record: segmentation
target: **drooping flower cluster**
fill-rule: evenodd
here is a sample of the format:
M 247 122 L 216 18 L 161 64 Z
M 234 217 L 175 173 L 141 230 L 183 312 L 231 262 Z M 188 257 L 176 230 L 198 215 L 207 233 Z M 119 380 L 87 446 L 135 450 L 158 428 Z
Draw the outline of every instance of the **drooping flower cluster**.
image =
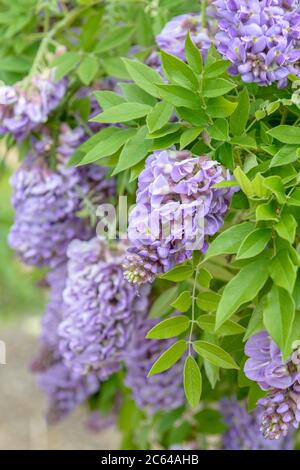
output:
M 188 32 L 189 32 L 192 40 L 199 49 L 204 59 L 206 58 L 208 50 L 212 41 L 214 26 L 212 19 L 209 15 L 207 15 L 205 27 L 202 24 L 202 20 L 201 15 L 194 13 L 190 13 L 177 16 L 171 19 L 164 27 L 160 34 L 156 36 L 156 43 L 160 49 L 168 53 L 177 56 L 180 60 L 185 60 L 185 43 Z
M 47 419 L 50 424 L 54 424 L 62 419 L 76 407 L 99 389 L 99 381 L 95 374 L 91 373 L 83 377 L 76 377 L 65 365 L 59 352 L 59 344 L 58 327 L 62 319 L 64 307 L 63 298 L 63 291 L 65 286 L 67 270 L 65 265 L 63 264 L 47 274 L 47 281 L 49 285 L 49 298 L 44 315 L 42 319 L 42 324 L 40 340 L 40 351 L 37 357 L 33 361 L 31 367 L 32 371 L 36 373 L 40 387 L 44 392 L 48 399 L 48 404 Z
M 58 348 L 58 327 L 61 321 L 63 313 L 63 298 L 62 296 L 65 285 L 67 270 L 65 264 L 62 264 L 52 271 L 49 272 L 46 277 L 46 284 L 49 289 L 48 301 L 41 322 L 41 332 L 39 340 L 40 346 L 39 354 L 35 357 L 31 363 L 31 369 L 33 372 L 40 373 L 45 371 L 56 362 L 60 360 L 60 356 Z
M 299 426 L 300 420 L 300 382 L 298 381 L 286 389 L 272 389 L 266 397 L 261 398 L 257 403 L 262 411 L 261 421 L 261 425 L 260 429 L 265 439 L 275 440 L 280 438 L 282 436 L 286 436 L 293 426 L 296 430 Z
M 59 338 L 58 333 L 58 327 L 62 319 L 63 313 L 63 291 L 65 287 L 67 272 L 67 268 L 66 264 L 62 264 L 54 270 L 49 272 L 46 277 L 49 288 L 49 296 L 45 311 L 41 323 L 41 333 L 40 340 L 42 345 L 47 345 L 47 347 L 53 350 L 57 350 Z
M 299 62 L 300 58 L 300 6 L 298 0 L 215 0 L 219 20 L 218 25 L 221 31 L 216 36 L 217 47 L 220 53 L 233 64 L 228 71 L 234 74 L 240 74 L 244 82 L 254 82 L 260 85 L 270 85 L 275 82 L 281 87 L 287 86 L 287 78 L 290 73 L 300 76 Z
M 184 404 L 185 398 L 182 383 L 182 372 L 184 359 L 182 359 L 171 368 L 160 374 L 151 377 L 147 377 L 148 372 L 153 364 L 164 351 L 172 345 L 172 340 L 159 341 L 146 339 L 145 337 L 147 333 L 157 322 L 154 320 L 139 319 L 136 323 L 134 336 L 125 356 L 125 364 L 127 368 L 127 374 L 125 380 L 125 384 L 132 390 L 133 396 L 138 406 L 150 414 L 160 410 L 168 411 L 176 408 Z
M 126 281 L 123 276 L 122 267 L 124 249 L 120 243 L 110 248 L 100 239 L 94 238 L 86 242 L 77 240 L 73 241 L 68 247 L 68 276 L 66 286 L 63 295 L 65 307 L 63 320 L 59 327 L 60 343 L 60 351 L 66 365 L 78 376 L 85 374 L 90 371 L 95 371 L 100 380 L 104 380 L 114 372 L 118 370 L 126 348 L 134 331 L 134 316 L 145 314 L 147 307 L 147 298 L 143 291 L 138 297 L 135 288 Z
M 191 256 L 193 248 L 205 250 L 205 241 L 207 236 L 214 235 L 221 227 L 231 199 L 234 189 L 230 188 L 213 188 L 214 184 L 231 178 L 230 174 L 218 162 L 210 160 L 204 156 L 195 157 L 188 151 L 164 150 L 155 152 L 146 159 L 146 167 L 139 176 L 136 200 L 137 205 L 130 215 L 129 220 L 128 236 L 131 243 L 128 256 L 124 265 L 126 279 L 134 283 L 141 283 L 153 280 L 156 275 L 167 271 L 176 264 L 185 260 Z
M 278 439 L 281 435 L 286 436 L 291 426 L 298 428 L 300 420 L 300 363 L 299 346 L 297 342 L 292 346 L 295 346 L 294 351 L 289 359 L 284 363 L 279 349 L 265 331 L 250 337 L 245 347 L 245 352 L 250 358 L 246 361 L 244 370 L 247 377 L 257 382 L 261 388 L 268 391 L 268 395 L 258 401 L 261 409 L 261 430 L 265 439 Z
M 258 410 L 252 413 L 248 413 L 244 405 L 238 402 L 235 398 L 230 399 L 223 399 L 220 403 L 220 410 L 224 417 L 224 421 L 228 426 L 228 430 L 223 434 L 222 439 L 223 448 L 226 450 L 287 450 L 292 449 L 292 435 L 290 432 L 287 436 L 275 441 L 267 440 L 260 434 L 260 414 Z
M 95 393 L 99 388 L 99 382 L 95 374 L 90 373 L 83 377 L 75 377 L 73 373 L 65 365 L 61 360 L 56 361 L 48 368 L 39 374 L 38 381 L 41 388 L 48 397 L 49 403 L 47 418 L 49 424 L 54 424 L 63 418 L 72 411 L 75 407 L 84 402 L 87 398 Z
M 55 73 L 55 69 L 46 69 L 41 75 L 37 75 L 32 77 L 30 82 L 20 82 L 12 86 L 0 86 L 0 135 L 11 133 L 17 140 L 21 140 L 27 136 L 31 131 L 47 121 L 48 116 L 58 105 L 65 94 L 67 86 L 67 78 L 56 82 L 54 77 Z
M 293 364 L 290 359 L 283 364 L 282 355 L 277 345 L 270 338 L 266 330 L 250 337 L 245 346 L 245 353 L 249 358 L 246 362 L 244 368 L 245 373 L 248 378 L 258 383 L 262 389 L 267 390 L 273 387 L 283 389 L 287 388 L 293 384 L 296 380 L 300 379 L 300 372 L 295 364 Z
M 13 190 L 13 197 L 12 201 L 15 212 L 15 219 L 9 235 L 9 242 L 12 247 L 26 264 L 40 266 L 48 265 L 53 268 L 65 260 L 67 247 L 70 241 L 76 238 L 85 238 L 91 236 L 91 229 L 87 227 L 84 219 L 79 218 L 76 214 L 82 207 L 83 197 L 91 192 L 97 197 L 97 203 L 106 200 L 113 192 L 114 185 L 113 180 L 105 180 L 106 171 L 101 166 L 93 165 L 79 169 L 67 166 L 68 159 L 85 136 L 82 128 L 71 129 L 66 124 L 62 124 L 56 151 L 57 164 L 55 169 L 51 169 L 51 155 L 53 142 L 46 129 L 41 140 L 33 140 L 31 150 L 11 179 Z

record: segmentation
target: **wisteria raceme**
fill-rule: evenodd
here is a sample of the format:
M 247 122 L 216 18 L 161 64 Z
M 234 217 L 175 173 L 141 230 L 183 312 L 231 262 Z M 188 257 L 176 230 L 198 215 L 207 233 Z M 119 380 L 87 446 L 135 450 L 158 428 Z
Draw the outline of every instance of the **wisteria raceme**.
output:
M 48 265 L 52 267 L 56 266 L 64 259 L 67 246 L 72 239 L 80 236 L 85 229 L 82 221 L 75 215 L 80 206 L 80 196 L 77 187 L 80 187 L 80 176 L 75 168 L 68 168 L 63 161 L 58 164 L 56 170 L 50 169 L 47 161 L 47 154 L 51 149 L 51 141 L 47 135 L 42 140 L 37 142 L 26 159 L 22 163 L 11 179 L 13 190 L 13 197 L 12 201 L 15 212 L 15 219 L 9 235 L 9 243 L 26 264 L 39 266 Z M 73 150 L 64 142 L 61 146 L 61 150 L 65 153 L 69 153 Z
M 99 382 L 95 374 L 90 373 L 83 377 L 75 377 L 73 373 L 65 365 L 60 359 L 52 364 L 49 368 L 39 374 L 38 381 L 41 388 L 47 396 L 49 401 L 49 407 L 47 417 L 49 423 L 54 424 L 59 421 L 71 412 L 75 407 L 84 402 L 87 398 L 95 393 L 99 388 Z
M 182 60 L 185 60 L 185 53 L 184 49 L 186 37 L 189 31 L 192 40 L 199 49 L 204 59 L 206 58 L 212 40 L 214 29 L 214 24 L 212 19 L 208 14 L 206 20 L 206 25 L 202 26 L 202 20 L 201 15 L 194 13 L 189 13 L 174 17 L 166 24 L 160 34 L 156 36 L 156 42 L 159 48 L 164 51 L 177 57 Z
M 63 291 L 65 286 L 67 270 L 66 264 L 63 263 L 53 270 L 48 272 L 45 279 L 47 287 L 49 288 L 48 299 L 44 313 L 41 320 L 41 331 L 39 340 L 40 346 L 39 354 L 35 357 L 31 363 L 31 370 L 36 373 L 40 373 L 49 369 L 55 362 L 60 361 L 60 356 L 58 346 L 58 342 L 59 338 L 58 333 L 58 327 L 62 319 L 63 313 Z
M 58 327 L 62 319 L 64 306 L 63 303 L 63 291 L 65 287 L 67 272 L 67 265 L 64 263 L 48 273 L 46 279 L 49 286 L 49 296 L 45 311 L 41 321 L 41 335 L 40 340 L 42 345 L 46 345 L 50 348 L 58 351 L 58 343 L 59 339 L 58 332 Z
M 296 358 L 295 354 L 283 364 L 282 355 L 279 348 L 270 337 L 265 330 L 250 337 L 245 346 L 245 354 L 250 358 L 245 362 L 244 371 L 248 378 L 258 383 L 262 389 L 266 390 L 275 387 L 273 388 L 285 389 L 292 385 L 296 380 L 300 379 L 300 371 L 296 363 L 293 363 L 293 358 Z
M 299 427 L 300 419 L 300 382 L 296 381 L 292 386 L 285 389 L 271 389 L 267 396 L 262 398 L 258 401 L 259 409 L 261 412 L 261 421 L 260 430 L 265 438 L 271 440 L 276 440 L 284 436 L 288 435 L 291 429 Z
M 59 326 L 60 342 L 60 350 L 66 365 L 79 376 L 93 370 L 102 381 L 120 368 L 124 353 L 134 331 L 134 320 L 136 315 L 144 315 L 147 309 L 147 296 L 141 291 L 140 296 L 136 296 L 136 289 L 125 280 L 123 276 L 122 266 L 124 251 L 124 247 L 119 243 L 114 246 L 109 247 L 100 239 L 94 238 L 86 242 L 75 240 L 68 247 L 68 277 L 63 296 L 65 305 L 63 322 Z
M 300 56 L 300 6 L 298 0 L 283 1 L 279 0 L 217 0 L 213 3 L 217 6 L 218 25 L 221 31 L 216 36 L 217 47 L 220 53 L 233 64 L 228 70 L 233 74 L 240 74 L 242 79 L 247 83 L 254 82 L 260 85 L 270 85 L 276 82 L 280 88 L 287 85 L 287 78 L 290 73 L 300 76 L 299 60 Z
M 130 241 L 130 247 L 128 255 L 124 264 L 125 276 L 130 282 L 137 283 L 150 282 L 159 274 L 167 271 L 176 264 L 190 258 L 193 249 L 201 249 L 205 251 L 207 237 L 215 234 L 221 227 L 232 196 L 236 188 L 213 188 L 214 184 L 231 179 L 229 172 L 222 167 L 218 162 L 210 160 L 206 156 L 195 157 L 188 151 L 164 150 L 155 152 L 146 159 L 146 167 L 139 176 L 136 200 L 136 206 L 129 216 L 128 236 Z
M 40 342 L 40 351 L 36 358 L 32 361 L 31 370 L 37 374 L 39 386 L 46 395 L 48 399 L 48 404 L 47 419 L 50 424 L 54 424 L 62 419 L 76 407 L 99 389 L 99 381 L 93 372 L 84 377 L 75 377 L 73 373 L 64 364 L 59 351 L 59 344 L 58 327 L 62 319 L 64 307 L 63 298 L 63 292 L 66 280 L 67 269 L 64 263 L 54 270 L 49 272 L 47 276 L 47 280 L 49 287 L 49 297 L 45 312 L 42 319 Z
M 46 69 L 42 74 L 34 76 L 29 81 L 20 82 L 12 86 L 0 86 L 0 135 L 11 133 L 17 140 L 21 140 L 27 136 L 33 130 L 47 121 L 48 116 L 58 105 L 65 94 L 68 82 L 65 78 L 56 82 L 54 77 L 55 73 L 55 69 Z
M 57 164 L 56 169 L 50 169 L 52 145 L 52 140 L 46 129 L 41 140 L 33 140 L 31 151 L 11 178 L 13 193 L 12 203 L 15 210 L 15 219 L 9 235 L 9 243 L 25 263 L 30 265 L 55 267 L 65 260 L 67 247 L 70 241 L 76 238 L 90 238 L 92 234 L 91 228 L 87 226 L 84 219 L 79 218 L 76 214 L 83 206 L 83 199 L 92 193 L 96 203 L 105 201 L 114 193 L 114 180 L 105 180 L 106 170 L 98 165 L 90 165 L 79 169 L 67 166 L 68 159 L 85 136 L 81 128 L 72 129 L 65 124 L 61 124 L 57 151 Z
M 125 382 L 132 391 L 134 399 L 139 407 L 151 415 L 160 410 L 168 411 L 176 408 L 184 404 L 185 399 L 182 382 L 183 358 L 169 369 L 162 373 L 148 378 L 147 375 L 153 364 L 158 358 L 173 342 L 172 340 L 166 340 L 162 341 L 156 340 L 150 340 L 145 338 L 147 332 L 158 322 L 154 320 L 140 319 L 136 323 L 134 335 L 126 353 L 125 360 L 127 371 Z
M 250 357 L 245 364 L 244 370 L 247 377 L 257 382 L 262 389 L 268 390 L 268 395 L 257 402 L 263 410 L 261 417 L 261 430 L 265 438 L 273 440 L 287 434 L 291 426 L 297 428 L 300 421 L 300 365 L 299 342 L 293 342 L 293 351 L 289 359 L 284 363 L 279 349 L 266 332 L 263 331 L 253 336 L 246 342 L 245 351 L 246 355 Z
M 223 448 L 226 450 L 288 450 L 292 449 L 292 433 L 290 432 L 286 437 L 282 437 L 278 440 L 274 441 L 265 439 L 260 432 L 260 412 L 257 410 L 251 413 L 248 413 L 244 404 L 239 402 L 234 398 L 230 399 L 223 399 L 220 403 L 220 410 L 224 418 L 224 422 L 228 425 L 228 430 L 223 434 L 222 439 Z

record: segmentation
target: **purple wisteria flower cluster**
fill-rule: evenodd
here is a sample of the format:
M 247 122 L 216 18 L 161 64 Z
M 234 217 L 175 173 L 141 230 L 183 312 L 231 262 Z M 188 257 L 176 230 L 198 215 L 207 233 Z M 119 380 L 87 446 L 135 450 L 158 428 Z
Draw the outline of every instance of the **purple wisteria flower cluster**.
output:
M 9 242 L 12 247 L 26 264 L 42 267 L 46 265 L 53 268 L 65 260 L 67 247 L 71 240 L 75 238 L 91 238 L 91 229 L 84 219 L 77 216 L 77 212 L 82 209 L 84 197 L 92 193 L 96 204 L 105 201 L 114 193 L 114 180 L 106 180 L 106 170 L 98 165 L 90 165 L 79 169 L 67 166 L 68 160 L 84 137 L 82 128 L 71 129 L 67 124 L 61 124 L 57 146 L 55 150 L 57 162 L 56 168 L 51 168 L 51 160 L 53 149 L 53 141 L 46 128 L 40 140 L 33 139 L 31 150 L 11 179 L 13 190 L 12 204 L 15 210 L 15 219 L 9 235 Z
M 292 344 L 295 346 L 294 351 L 289 359 L 285 362 L 282 361 L 282 356 L 280 351 L 276 344 L 272 341 L 267 332 L 263 331 L 249 338 L 245 347 L 245 353 L 250 358 L 246 361 L 244 369 L 245 373 L 248 378 L 257 382 L 263 390 L 267 390 L 269 394 L 258 401 L 261 411 L 261 430 L 265 438 L 273 440 L 287 435 L 292 425 L 295 429 L 299 426 L 300 418 L 300 357 L 298 344 Z
M 42 74 L 34 76 L 28 81 L 19 82 L 13 86 L 7 86 L 5 85 L 0 87 L 0 136 L 10 132 L 17 140 L 21 140 L 28 136 L 31 131 L 47 121 L 49 115 L 58 105 L 64 96 L 66 92 L 68 82 L 66 78 L 56 81 L 54 77 L 55 73 L 55 69 L 45 69 Z
M 185 53 L 184 49 L 186 37 L 189 31 L 192 40 L 199 49 L 205 61 L 213 36 L 215 29 L 213 19 L 209 14 L 210 12 L 208 8 L 208 13 L 206 17 L 206 23 L 203 27 L 201 15 L 194 13 L 185 14 L 174 17 L 166 24 L 160 34 L 156 36 L 156 42 L 159 48 L 164 51 L 177 57 L 182 60 L 185 60 Z
M 65 286 L 67 270 L 66 265 L 63 264 L 54 270 L 49 272 L 46 279 L 49 286 L 49 298 L 44 315 L 42 319 L 42 324 L 40 340 L 40 351 L 37 357 L 33 361 L 31 365 L 32 371 L 36 373 L 40 387 L 44 392 L 48 398 L 48 402 L 47 421 L 51 424 L 55 424 L 66 416 L 78 405 L 82 403 L 99 389 L 99 381 L 95 374 L 91 373 L 83 377 L 76 377 L 65 365 L 59 352 L 59 344 L 58 327 L 62 319 L 64 307 L 63 296 L 63 291 Z
M 233 74 L 240 74 L 244 82 L 254 82 L 260 85 L 270 85 L 275 82 L 280 87 L 285 87 L 287 83 L 287 78 L 290 73 L 300 76 L 299 62 L 300 58 L 300 6 L 298 0 L 217 0 L 213 3 L 217 6 L 218 27 L 221 31 L 216 34 L 216 43 L 219 52 L 232 63 L 229 71 Z
M 171 340 L 164 341 L 144 339 L 147 333 L 158 322 L 154 320 L 140 319 L 136 322 L 135 331 L 131 343 L 126 353 L 125 362 L 127 373 L 125 380 L 126 385 L 132 390 L 133 396 L 138 406 L 144 410 L 150 415 L 159 410 L 169 411 L 183 405 L 185 401 L 184 392 L 182 382 L 182 374 L 184 357 L 171 368 L 160 374 L 147 378 L 147 374 L 153 364 L 163 352 L 167 348 L 174 342 Z
M 60 344 L 60 351 L 66 365 L 78 376 L 84 375 L 90 371 L 95 371 L 100 380 L 105 380 L 113 373 L 119 369 L 126 349 L 134 332 L 134 317 L 146 314 L 148 301 L 144 291 L 137 296 L 136 289 L 123 278 L 122 264 L 124 255 L 124 248 L 120 243 L 109 247 L 100 239 L 94 238 L 86 242 L 75 240 L 68 247 L 68 275 L 65 289 L 63 294 L 64 304 L 64 311 L 63 320 L 59 326 Z
M 254 410 L 256 412 L 248 413 L 244 404 L 240 403 L 234 398 L 230 399 L 223 399 L 220 403 L 220 410 L 223 416 L 224 420 L 228 427 L 227 431 L 223 434 L 222 439 L 223 448 L 226 450 L 289 450 L 293 448 L 292 441 L 292 433 L 290 432 L 287 436 L 275 441 L 265 439 L 260 432 L 260 415 L 259 410 Z
M 78 378 L 67 368 L 61 360 L 58 360 L 45 370 L 38 375 L 38 383 L 48 398 L 49 402 L 47 416 L 48 424 L 55 424 L 69 414 L 77 406 L 85 401 L 90 396 L 97 392 L 99 388 L 99 382 L 95 374 L 87 374 L 86 376 Z
M 175 265 L 191 257 L 192 249 L 201 249 L 205 251 L 206 246 L 205 241 L 207 237 L 215 234 L 223 224 L 224 218 L 229 206 L 235 188 L 213 188 L 214 184 L 231 179 L 230 174 L 218 162 L 211 160 L 204 156 L 195 157 L 188 151 L 171 150 L 156 151 L 147 158 L 145 168 L 139 176 L 136 198 L 136 206 L 129 216 L 128 236 L 131 243 L 127 258 L 124 265 L 126 279 L 134 283 L 152 282 L 156 275 L 167 271 Z
M 46 307 L 41 323 L 41 330 L 40 341 L 42 346 L 47 346 L 47 348 L 53 350 L 57 355 L 58 351 L 58 343 L 59 339 L 58 332 L 58 327 L 62 319 L 63 313 L 63 291 L 65 287 L 67 272 L 67 265 L 63 263 L 55 269 L 47 273 L 46 279 L 49 289 L 48 301 Z

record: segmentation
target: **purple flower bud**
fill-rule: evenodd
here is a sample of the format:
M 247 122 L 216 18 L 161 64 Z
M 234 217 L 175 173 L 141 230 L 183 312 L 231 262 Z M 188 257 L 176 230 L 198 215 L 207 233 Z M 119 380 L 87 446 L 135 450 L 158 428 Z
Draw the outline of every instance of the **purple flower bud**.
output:
M 260 424 L 261 414 L 259 410 L 257 410 L 251 413 L 248 413 L 243 403 L 239 403 L 235 398 L 230 399 L 223 399 L 220 403 L 220 410 L 224 417 L 224 420 L 228 427 L 222 438 L 224 450 L 288 450 L 292 449 L 292 432 L 289 432 L 287 436 L 275 441 L 264 438 L 260 432 Z
M 293 427 L 298 428 L 300 420 L 300 392 L 299 381 L 294 384 L 283 391 L 275 388 L 270 390 L 268 395 L 257 402 L 259 406 L 258 410 L 261 414 L 260 420 L 261 422 L 260 429 L 265 439 L 276 440 L 283 436 L 287 436 L 289 432 Z

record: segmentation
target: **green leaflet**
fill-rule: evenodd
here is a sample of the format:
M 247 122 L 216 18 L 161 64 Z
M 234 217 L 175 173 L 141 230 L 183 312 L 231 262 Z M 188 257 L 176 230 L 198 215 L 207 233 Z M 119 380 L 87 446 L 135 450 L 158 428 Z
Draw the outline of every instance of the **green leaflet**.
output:
M 150 310 L 149 315 L 150 318 L 154 318 L 162 316 L 166 313 L 171 309 L 171 303 L 176 300 L 177 296 L 177 286 L 168 289 L 162 292 L 160 296 L 156 298 Z
M 183 315 L 178 315 L 171 318 L 164 320 L 156 325 L 147 333 L 146 338 L 155 339 L 165 339 L 177 336 L 187 330 L 190 322 L 189 318 Z
M 283 353 L 283 360 L 286 360 L 290 353 L 290 344 L 289 340 L 292 330 L 293 322 L 295 314 L 295 305 L 292 296 L 284 289 L 274 285 L 268 295 L 263 317 L 265 327 L 271 336 Z
M 107 109 L 103 112 L 92 119 L 92 121 L 96 122 L 105 123 L 113 123 L 126 122 L 137 119 L 143 117 L 148 114 L 152 110 L 151 106 L 145 104 L 137 103 L 130 103 L 126 102 L 118 105 L 113 106 Z
M 249 258 L 258 255 L 262 251 L 263 251 L 267 244 L 271 238 L 272 233 L 270 229 L 256 229 L 248 234 L 243 241 L 238 251 L 237 255 L 237 259 Z
M 268 271 L 268 266 L 265 260 L 258 260 L 243 267 L 235 277 L 229 281 L 224 290 L 216 314 L 216 330 L 236 312 L 241 305 L 247 302 L 252 301 L 263 286 L 267 280 L 269 274 Z
M 276 127 L 269 130 L 268 133 L 270 135 L 281 142 L 288 144 L 300 144 L 300 128 L 287 125 L 280 125 Z
M 132 138 L 128 140 L 124 146 L 120 155 L 118 163 L 116 167 L 113 172 L 113 175 L 132 167 L 138 163 L 145 158 L 150 150 L 153 141 L 146 139 L 147 130 L 146 126 L 139 128 L 136 134 Z
M 186 350 L 187 346 L 186 342 L 184 340 L 180 340 L 175 343 L 160 356 L 153 365 L 148 373 L 148 377 L 162 372 L 168 369 L 174 365 L 182 356 Z
M 239 367 L 231 356 L 225 351 L 220 347 L 214 344 L 204 341 L 196 341 L 192 343 L 194 349 L 198 354 L 206 359 L 213 364 L 221 367 L 227 369 L 239 369 Z
M 230 129 L 233 135 L 241 135 L 245 130 L 249 115 L 250 104 L 249 99 L 247 88 L 244 88 L 239 95 L 238 100 L 238 104 L 235 110 L 231 115 L 230 120 Z
M 212 257 L 217 256 L 221 254 L 232 254 L 237 252 L 243 239 L 253 230 L 254 226 L 251 222 L 244 222 L 229 228 L 217 236 L 211 243 L 206 254 L 205 259 L 208 259 Z
M 180 282 L 187 279 L 192 276 L 193 272 L 193 267 L 189 265 L 178 265 L 166 273 L 160 276 L 161 279 L 164 279 L 169 280 L 175 282 Z
M 190 405 L 194 408 L 197 406 L 200 400 L 202 389 L 202 379 L 200 370 L 198 365 L 194 358 L 190 354 L 186 359 L 184 367 L 184 388 L 186 397 Z

